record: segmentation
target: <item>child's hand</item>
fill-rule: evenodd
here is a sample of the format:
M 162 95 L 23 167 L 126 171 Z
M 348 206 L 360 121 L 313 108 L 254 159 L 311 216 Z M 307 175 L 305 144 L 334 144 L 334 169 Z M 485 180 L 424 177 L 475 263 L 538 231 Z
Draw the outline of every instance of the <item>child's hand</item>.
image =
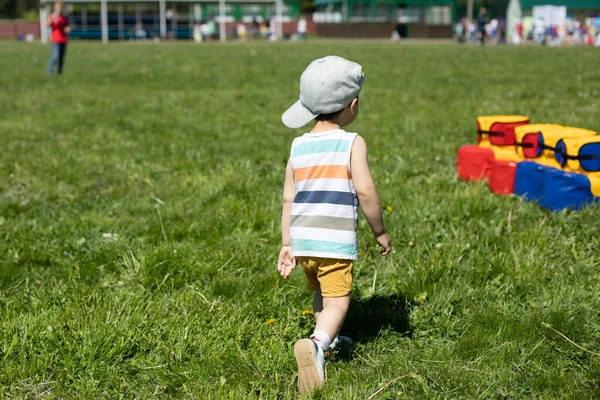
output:
M 383 249 L 380 253 L 381 256 L 388 256 L 391 252 L 391 240 L 388 234 L 384 233 L 376 238 L 377 242 Z
M 278 270 L 283 278 L 287 279 L 296 266 L 296 258 L 293 256 L 291 246 L 282 246 L 279 257 L 278 266 Z

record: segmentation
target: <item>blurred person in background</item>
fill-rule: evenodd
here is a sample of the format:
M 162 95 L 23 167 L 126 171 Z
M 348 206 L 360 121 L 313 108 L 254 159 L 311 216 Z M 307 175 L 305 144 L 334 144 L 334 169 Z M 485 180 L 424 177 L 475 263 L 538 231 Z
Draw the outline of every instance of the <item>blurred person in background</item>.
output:
M 207 22 L 203 21 L 202 21 L 200 25 L 200 34 L 203 42 L 204 41 L 209 41 L 211 38 L 210 28 Z
M 217 31 L 216 28 L 216 24 L 214 20 L 211 19 L 207 24 L 207 36 L 206 40 L 208 41 L 212 41 L 213 37 L 214 39 Z
M 193 28 L 193 38 L 194 42 L 198 43 L 202 42 L 203 38 L 202 37 L 202 25 L 200 21 L 195 21 Z
M 456 24 L 455 28 L 455 32 L 457 39 L 458 43 L 462 43 L 461 44 L 465 42 L 465 21 L 464 19 L 462 20 Z
M 573 24 L 574 25 L 573 32 L 573 43 L 576 44 L 580 44 L 582 39 L 581 32 L 581 25 L 579 21 L 575 20 Z
M 492 40 L 493 41 L 497 41 L 498 37 L 498 27 L 499 23 L 497 19 L 492 19 L 489 24 L 490 28 L 488 33 Z
M 558 25 L 553 25 L 552 28 L 551 36 L 552 40 L 552 45 L 555 46 L 560 46 L 562 42 L 560 34 Z
M 274 21 L 275 20 L 270 20 L 269 25 L 269 35 L 268 37 L 270 41 L 277 41 L 278 38 L 277 25 L 278 22 Z
M 587 40 L 587 44 L 590 46 L 594 46 L 595 40 L 595 35 L 590 28 L 591 27 L 588 27 Z
M 66 51 L 67 41 L 68 41 L 67 36 L 71 29 L 67 18 L 62 14 L 62 2 L 56 2 L 54 5 L 54 11 L 47 19 L 46 23 L 47 27 L 51 28 L 51 44 L 52 48 L 51 57 L 47 69 L 47 75 L 53 75 L 54 65 L 58 63 L 57 71 L 58 75 L 62 73 Z
M 247 30 L 246 26 L 242 23 L 241 23 L 237 25 L 236 32 L 237 36 L 240 41 L 245 41 L 248 39 Z
M 172 9 L 168 9 L 165 14 L 166 22 L 167 38 L 172 39 L 174 36 L 172 25 L 173 19 L 174 17 L 174 13 Z
M 544 42 L 546 30 L 545 23 L 543 19 L 539 18 L 534 21 L 533 31 L 533 35 L 534 41 L 537 44 L 543 44 Z
M 497 33 L 497 43 L 502 44 L 506 44 L 506 39 L 505 22 L 504 20 L 500 20 L 498 24 Z
M 569 45 L 569 46 L 573 44 L 574 28 L 574 24 L 572 20 L 568 20 L 565 25 L 566 39 L 566 44 Z
M 522 41 L 523 37 L 523 33 L 524 27 L 523 29 L 523 24 L 520 18 L 516 21 L 515 29 L 513 33 L 512 41 L 514 45 L 520 45 Z
M 487 23 L 486 22 L 487 18 L 486 17 L 487 11 L 485 7 L 482 7 L 479 12 L 479 14 L 477 20 L 477 26 L 479 33 L 479 39 L 482 46 L 485 44 L 486 34 L 486 27 Z
M 593 42 L 593 40 L 590 40 L 589 29 L 588 25 L 584 23 L 581 29 L 583 42 L 584 45 L 591 45 Z
M 268 29 L 267 25 L 264 21 L 260 23 L 259 29 L 259 33 L 260 37 L 265 38 L 267 38 L 268 34 Z
M 252 27 L 250 31 L 250 36 L 252 39 L 256 39 L 259 35 L 260 33 L 260 25 L 256 17 L 254 17 Z
M 134 33 L 136 41 L 137 40 L 146 40 L 148 37 L 146 30 L 143 28 L 143 24 L 141 21 L 137 21 L 136 24 Z
M 467 25 L 468 39 L 468 40 L 472 41 L 476 41 L 477 39 L 477 32 L 476 25 L 474 21 L 469 21 Z
M 298 39 L 300 40 L 304 40 L 306 39 L 307 29 L 307 22 L 304 16 L 301 16 L 297 24 L 297 31 Z

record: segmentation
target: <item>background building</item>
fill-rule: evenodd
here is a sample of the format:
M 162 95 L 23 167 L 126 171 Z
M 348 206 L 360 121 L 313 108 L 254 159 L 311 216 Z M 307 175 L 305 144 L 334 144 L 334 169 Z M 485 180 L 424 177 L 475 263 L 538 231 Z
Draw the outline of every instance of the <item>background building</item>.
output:
M 526 37 L 531 38 L 534 27 L 535 19 L 541 17 L 547 26 L 556 26 L 562 38 L 569 31 L 573 31 L 576 26 L 584 26 L 588 28 L 588 32 L 594 37 L 600 26 L 600 0 L 511 0 L 508 7 L 507 14 L 507 30 L 509 38 L 513 31 L 518 18 L 522 18 L 522 21 Z
M 138 27 L 144 29 L 148 37 L 192 38 L 194 26 L 202 21 L 213 21 L 217 23 L 219 34 L 224 30 L 228 36 L 234 35 L 239 24 L 245 24 L 249 32 L 256 32 L 261 24 L 275 23 L 279 36 L 290 37 L 296 32 L 296 21 L 303 15 L 308 21 L 308 33 L 326 37 L 389 38 L 394 30 L 404 38 L 450 38 L 452 34 L 452 25 L 456 18 L 456 0 L 220 0 L 136 0 L 64 0 L 64 10 L 71 23 L 71 38 L 113 40 L 133 38 Z M 51 11 L 53 0 L 43 0 L 38 4 L 26 4 L 26 0 L 0 0 L 6 2 L 24 4 L 10 8 L 22 10 L 10 18 L 26 18 L 31 22 L 11 21 L 0 24 L 0 37 L 13 37 L 31 33 L 46 40 L 45 18 Z M 39 19 L 36 26 L 36 16 L 39 12 Z
M 545 6 L 549 5 L 556 6 L 566 6 L 568 14 L 572 15 L 574 19 L 580 19 L 580 22 L 584 22 L 585 18 L 586 18 L 600 14 L 600 0 L 521 0 L 523 16 L 532 16 L 533 7 L 538 6 Z
M 389 37 L 393 29 L 397 31 L 402 37 L 421 38 L 429 37 L 431 38 L 452 37 L 452 24 L 455 19 L 456 9 L 454 0 L 315 0 L 316 11 L 313 15 L 313 20 L 320 25 L 320 33 L 324 36 L 363 37 Z

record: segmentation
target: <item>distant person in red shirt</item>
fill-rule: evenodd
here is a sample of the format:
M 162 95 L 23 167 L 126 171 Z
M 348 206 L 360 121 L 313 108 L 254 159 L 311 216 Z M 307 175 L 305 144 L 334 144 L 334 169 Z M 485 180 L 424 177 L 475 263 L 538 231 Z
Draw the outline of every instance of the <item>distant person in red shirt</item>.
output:
M 57 70 L 58 74 L 62 73 L 67 43 L 67 35 L 71 30 L 68 19 L 62 14 L 62 2 L 56 2 L 54 5 L 54 11 L 47 19 L 46 26 L 51 28 L 51 39 L 52 51 L 50 60 L 47 69 L 48 76 L 53 74 L 54 66 L 58 61 L 58 66 Z

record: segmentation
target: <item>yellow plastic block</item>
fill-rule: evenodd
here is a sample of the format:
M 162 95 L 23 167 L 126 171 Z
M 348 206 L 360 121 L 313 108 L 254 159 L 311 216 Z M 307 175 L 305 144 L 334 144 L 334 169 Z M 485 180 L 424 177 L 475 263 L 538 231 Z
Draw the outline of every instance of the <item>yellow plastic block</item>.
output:
M 526 159 L 523 156 L 517 153 L 515 146 L 497 146 L 492 144 L 488 141 L 482 141 L 477 145 L 482 148 L 487 148 L 491 149 L 494 153 L 495 159 L 505 161 L 522 161 Z
M 554 129 L 549 129 L 542 131 L 542 135 L 544 139 L 545 144 L 550 147 L 556 147 L 558 141 L 564 138 L 587 137 L 595 136 L 597 133 L 594 131 L 582 128 L 570 127 L 562 127 Z M 544 155 L 554 157 L 554 151 L 544 149 Z
M 556 124 L 527 124 L 515 127 L 515 131 L 516 143 L 520 145 L 523 141 L 524 137 L 529 134 L 536 134 L 542 132 L 546 130 L 551 130 L 555 129 L 564 128 L 563 126 Z M 518 146 L 517 151 L 521 156 L 525 157 L 522 146 Z
M 590 181 L 592 194 L 596 197 L 600 197 L 600 174 L 596 173 L 592 173 L 587 175 Z
M 493 152 L 496 160 L 505 161 L 512 161 L 516 162 L 523 161 L 524 157 L 518 154 L 515 150 L 515 146 L 490 146 Z
M 531 124 L 520 126 L 515 128 L 515 134 L 517 141 L 517 152 L 527 159 L 533 159 L 540 164 L 560 168 L 560 164 L 556 160 L 555 155 L 555 151 L 547 148 L 542 148 L 540 157 L 527 157 L 527 150 L 520 145 L 525 141 L 530 144 L 543 145 L 546 147 L 555 148 L 558 142 L 563 138 L 586 137 L 596 136 L 596 132 L 588 129 L 547 124 Z M 536 135 L 531 137 L 528 135 Z
M 596 135 L 596 131 L 573 127 L 560 127 L 562 128 L 548 129 L 544 130 L 542 133 L 544 144 L 549 147 L 555 148 L 557 144 L 561 139 L 568 138 L 591 137 Z M 541 158 L 547 160 L 549 164 L 558 164 L 557 168 L 561 168 L 556 160 L 555 155 L 555 151 L 544 148 Z
M 515 127 L 515 135 L 518 142 L 522 142 L 523 138 L 526 134 L 533 133 L 537 133 L 545 129 L 565 128 L 563 126 L 558 124 L 544 123 L 537 123 L 533 124 L 528 124 L 522 125 Z

